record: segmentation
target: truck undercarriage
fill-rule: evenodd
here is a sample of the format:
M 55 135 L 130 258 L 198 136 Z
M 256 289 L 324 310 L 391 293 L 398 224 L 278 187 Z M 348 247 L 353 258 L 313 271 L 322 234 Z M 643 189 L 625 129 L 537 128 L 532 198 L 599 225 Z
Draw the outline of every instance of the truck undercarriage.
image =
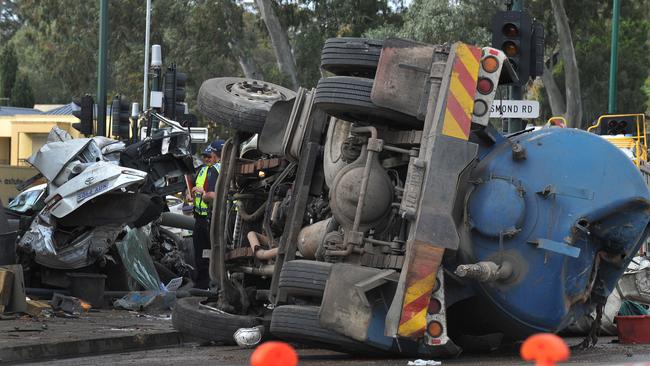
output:
M 216 296 L 203 301 L 193 298 L 180 300 L 174 316 L 174 325 L 192 334 L 199 319 L 207 322 L 199 328 L 205 338 L 230 343 L 236 329 L 261 325 L 279 338 L 354 353 L 394 353 L 452 357 L 478 337 L 493 336 L 498 340 L 518 340 L 535 332 L 557 332 L 604 302 L 629 262 L 648 235 L 650 195 L 635 166 L 606 141 L 584 131 L 551 128 L 503 136 L 488 124 L 489 111 L 497 86 L 513 78 L 509 63 L 501 51 L 462 44 L 435 46 L 400 40 L 375 41 L 347 38 L 349 52 L 335 59 L 323 56 L 323 69 L 336 75 L 323 78 L 313 90 L 300 89 L 295 96 L 269 83 L 230 78 L 206 80 L 199 94 L 199 109 L 209 118 L 238 129 L 236 135 L 225 143 L 212 218 L 211 276 Z M 239 119 L 223 113 L 225 109 L 244 111 Z M 327 42 L 324 50 L 331 50 L 338 41 Z M 358 49 L 366 49 L 361 65 Z

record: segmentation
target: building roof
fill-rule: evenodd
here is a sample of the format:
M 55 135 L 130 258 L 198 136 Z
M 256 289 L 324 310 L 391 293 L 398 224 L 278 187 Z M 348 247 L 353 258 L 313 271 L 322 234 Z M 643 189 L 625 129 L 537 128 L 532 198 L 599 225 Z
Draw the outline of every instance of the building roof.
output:
M 43 112 L 47 112 L 54 109 L 64 106 L 64 104 L 36 104 L 32 107 L 35 109 L 39 110 Z
M 10 107 L 3 106 L 1 107 L 0 108 L 0 116 L 26 115 L 41 115 L 44 113 L 40 111 L 32 108 Z
M 76 104 L 72 103 L 68 103 L 70 104 L 63 105 L 57 108 L 55 108 L 45 112 L 44 114 L 49 115 L 72 115 L 73 110 L 78 110 L 79 108 Z

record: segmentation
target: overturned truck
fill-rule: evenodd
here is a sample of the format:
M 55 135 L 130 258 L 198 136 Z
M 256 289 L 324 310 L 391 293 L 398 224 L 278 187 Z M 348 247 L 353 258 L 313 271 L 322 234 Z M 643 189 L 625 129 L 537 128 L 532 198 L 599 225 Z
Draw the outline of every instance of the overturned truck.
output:
M 265 82 L 231 78 L 207 79 L 199 93 L 199 109 L 209 118 L 238 130 L 224 148 L 212 220 L 211 274 L 216 295 L 207 299 L 182 298 L 173 313 L 175 327 L 213 341 L 230 342 L 237 328 L 265 325 L 265 330 L 283 339 L 354 353 L 394 353 L 448 357 L 476 344 L 475 339 L 517 340 L 536 332 L 557 332 L 603 303 L 648 234 L 650 194 L 638 170 L 617 148 L 597 136 L 580 130 L 549 128 L 503 136 L 488 123 L 497 86 L 517 78 L 503 52 L 460 43 L 437 46 L 396 39 L 381 41 L 338 37 L 325 42 L 321 67 L 333 76 L 321 78 L 316 88 L 295 93 Z

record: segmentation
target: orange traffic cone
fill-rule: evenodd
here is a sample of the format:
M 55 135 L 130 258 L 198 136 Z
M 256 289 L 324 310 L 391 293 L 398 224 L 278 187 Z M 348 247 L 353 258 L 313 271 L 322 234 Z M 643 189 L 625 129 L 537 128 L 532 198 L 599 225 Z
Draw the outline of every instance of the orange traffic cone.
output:
M 293 347 L 286 343 L 277 341 L 272 341 L 264 343 L 257 347 L 251 356 L 250 362 L 250 366 L 297 366 L 298 362 L 298 356 Z
M 556 362 L 568 360 L 570 353 L 568 346 L 566 344 L 561 338 L 554 334 L 546 333 L 541 333 L 530 336 L 521 346 L 520 353 L 523 360 L 528 361 L 535 361 L 537 366 L 554 366 Z

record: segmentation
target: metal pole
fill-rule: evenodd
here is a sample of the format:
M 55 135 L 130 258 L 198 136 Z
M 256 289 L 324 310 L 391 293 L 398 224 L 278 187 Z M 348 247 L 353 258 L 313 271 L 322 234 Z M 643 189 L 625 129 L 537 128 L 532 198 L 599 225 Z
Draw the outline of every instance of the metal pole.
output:
M 613 8 L 612 25 L 611 42 L 610 65 L 609 85 L 608 104 L 608 114 L 615 114 L 617 110 L 617 74 L 618 52 L 618 36 L 620 12 L 620 0 L 613 0 Z
M 148 100 L 148 90 L 149 68 L 149 60 L 150 38 L 151 12 L 151 0 L 147 0 L 146 17 L 145 43 L 144 71 L 143 92 L 143 111 L 147 110 L 149 101 Z
M 518 118 L 509 118 L 507 121 L 507 132 L 512 133 L 523 130 L 525 126 L 523 126 L 522 120 Z M 522 100 L 522 87 L 513 85 L 514 86 L 509 86 L 508 90 L 509 100 Z M 511 6 L 510 10 L 515 11 L 523 11 L 523 0 L 512 0 Z
M 108 31 L 108 0 L 100 0 L 100 13 L 99 36 L 98 67 L 97 101 L 97 127 L 96 136 L 106 136 L 106 89 L 107 67 L 107 53 Z

